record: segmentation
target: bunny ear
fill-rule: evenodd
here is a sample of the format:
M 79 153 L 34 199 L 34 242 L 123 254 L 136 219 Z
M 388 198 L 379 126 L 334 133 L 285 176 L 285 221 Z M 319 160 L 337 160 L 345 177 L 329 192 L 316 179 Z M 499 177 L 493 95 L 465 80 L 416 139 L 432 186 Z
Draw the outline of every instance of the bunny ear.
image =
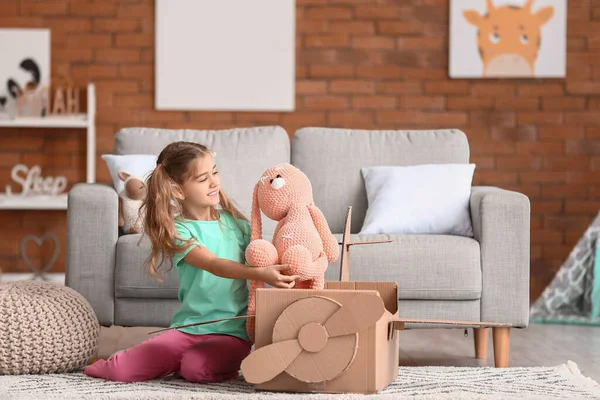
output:
M 259 205 L 258 196 L 258 191 L 260 183 L 259 181 L 254 187 L 252 208 L 251 215 L 251 227 L 252 231 L 251 236 L 251 240 L 262 239 L 262 226 L 261 213 Z
M 119 171 L 121 172 L 118 172 L 118 176 L 122 181 L 126 181 L 131 175 L 123 171 Z

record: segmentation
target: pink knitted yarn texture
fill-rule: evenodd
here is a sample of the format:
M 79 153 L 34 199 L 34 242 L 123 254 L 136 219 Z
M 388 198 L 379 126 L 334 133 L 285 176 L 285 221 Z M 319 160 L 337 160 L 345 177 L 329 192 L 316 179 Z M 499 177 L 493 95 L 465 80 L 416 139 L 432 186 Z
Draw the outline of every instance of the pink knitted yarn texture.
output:
M 335 261 L 339 255 L 339 243 L 333 235 L 321 210 L 314 204 L 312 186 L 307 176 L 297 168 L 287 163 L 280 163 L 266 170 L 254 187 L 251 218 L 252 232 L 252 240 L 246 251 L 246 259 L 249 265 L 255 267 L 262 267 L 278 264 L 289 264 L 286 274 L 300 276 L 294 288 L 324 289 L 324 274 L 329 263 Z M 278 222 L 271 242 L 262 239 L 262 225 L 261 212 L 269 218 Z M 248 314 L 255 314 L 255 292 L 257 288 L 265 286 L 263 282 L 251 281 L 250 288 Z M 248 319 L 247 328 L 250 338 L 254 341 L 254 319 Z

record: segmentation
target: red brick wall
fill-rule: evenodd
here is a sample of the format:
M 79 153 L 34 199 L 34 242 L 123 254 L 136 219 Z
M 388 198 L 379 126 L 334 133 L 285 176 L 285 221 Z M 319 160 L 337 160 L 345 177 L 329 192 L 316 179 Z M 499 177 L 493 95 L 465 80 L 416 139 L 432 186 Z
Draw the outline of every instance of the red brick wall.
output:
M 122 127 L 137 125 L 174 128 L 220 128 L 280 123 L 289 133 L 305 125 L 389 129 L 458 127 L 469 136 L 473 161 L 478 165 L 474 184 L 496 185 L 526 193 L 532 201 L 532 297 L 539 295 L 600 207 L 600 124 L 600 0 L 568 1 L 568 78 L 564 80 L 449 80 L 447 71 L 448 47 L 448 0 L 297 0 L 297 105 L 295 113 L 154 112 L 154 0 L 90 1 L 1 1 L 0 5 L 0 27 L 47 27 L 52 29 L 52 75 L 67 74 L 83 86 L 89 79 L 97 83 L 97 114 L 98 155 L 111 151 L 115 132 Z M 69 130 L 2 130 L 0 145 L 0 189 L 8 183 L 10 167 L 16 163 L 40 164 L 47 175 L 64 174 L 72 182 L 85 180 L 85 131 Z M 0 267 L 13 272 L 25 269 L 18 256 L 18 241 L 23 235 L 50 230 L 58 233 L 64 241 L 56 271 L 64 270 L 65 212 L 0 211 Z M 98 182 L 109 182 L 108 170 L 98 158 Z

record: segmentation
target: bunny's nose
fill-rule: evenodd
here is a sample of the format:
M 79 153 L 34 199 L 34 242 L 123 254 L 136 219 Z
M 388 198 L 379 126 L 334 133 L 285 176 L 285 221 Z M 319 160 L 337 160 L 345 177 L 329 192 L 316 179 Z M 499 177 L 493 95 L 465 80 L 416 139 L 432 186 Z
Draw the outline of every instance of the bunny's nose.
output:
M 285 185 L 286 182 L 285 182 L 284 178 L 280 177 L 278 177 L 271 182 L 271 187 L 276 190 L 280 189 L 281 188 Z

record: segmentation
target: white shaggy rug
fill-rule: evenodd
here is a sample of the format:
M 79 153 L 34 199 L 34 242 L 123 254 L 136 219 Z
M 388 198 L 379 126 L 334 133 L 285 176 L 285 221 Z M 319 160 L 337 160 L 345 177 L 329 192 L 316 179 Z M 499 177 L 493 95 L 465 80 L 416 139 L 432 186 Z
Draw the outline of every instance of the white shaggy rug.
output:
M 400 367 L 398 379 L 380 394 L 373 395 L 289 394 L 284 393 L 254 392 L 253 388 L 241 379 L 219 384 L 201 385 L 170 377 L 159 380 L 132 384 L 108 382 L 103 380 L 90 378 L 81 373 L 44 375 L 0 376 L 0 399 L 22 400 L 27 399 L 123 399 L 146 400 L 165 399 L 184 400 L 193 399 L 206 400 L 219 399 L 252 400 L 308 399 L 331 400 L 380 399 L 393 400 L 410 399 L 414 400 L 437 399 L 517 399 L 521 400 L 576 399 L 600 399 L 600 385 L 589 378 L 583 376 L 575 363 L 570 362 L 556 367 L 542 367 L 497 369 L 489 367 Z

